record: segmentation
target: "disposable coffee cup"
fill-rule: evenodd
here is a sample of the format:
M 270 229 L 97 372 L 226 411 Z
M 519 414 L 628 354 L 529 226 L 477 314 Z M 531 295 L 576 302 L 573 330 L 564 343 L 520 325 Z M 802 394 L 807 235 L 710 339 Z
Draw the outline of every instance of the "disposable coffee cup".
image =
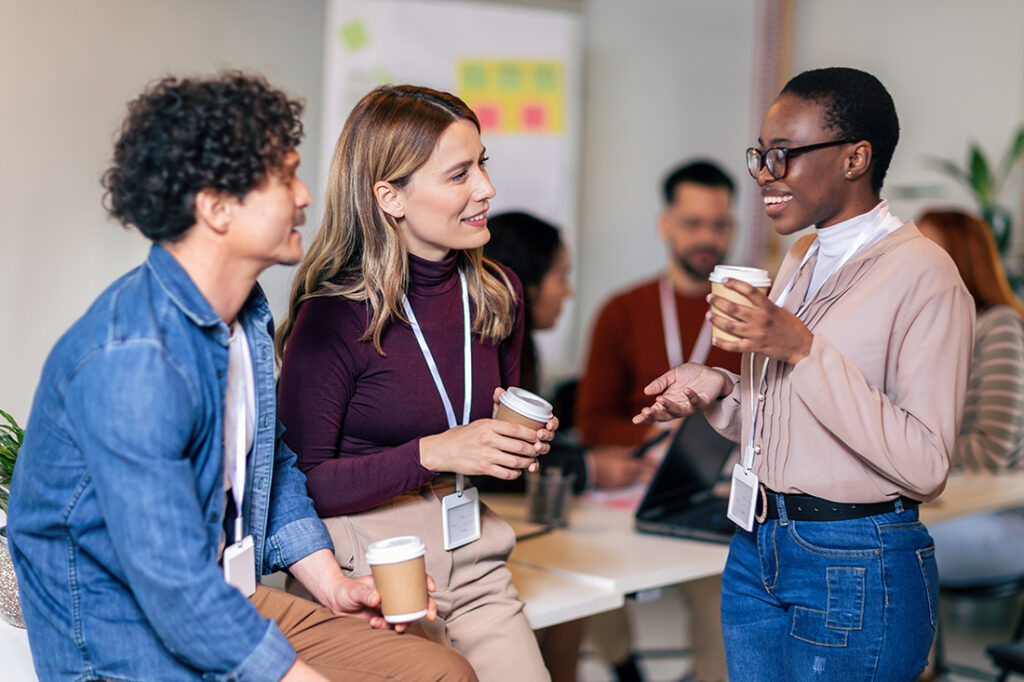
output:
M 500 397 L 496 418 L 523 425 L 535 430 L 542 429 L 553 416 L 553 408 L 550 403 L 533 393 L 518 387 L 509 387 Z
M 723 283 L 724 279 L 734 279 L 743 281 L 767 294 L 771 285 L 771 279 L 766 270 L 754 267 L 717 265 L 709 277 L 713 294 L 745 306 L 750 306 L 751 302 L 747 297 L 731 289 L 725 287 Z M 725 340 L 736 341 L 740 338 L 713 325 L 712 330 L 712 338 L 718 340 Z M 735 319 L 723 313 L 719 313 L 731 319 Z
M 426 584 L 425 557 L 425 546 L 418 536 L 398 536 L 372 543 L 367 549 L 366 559 L 371 569 L 376 587 L 382 598 L 381 609 L 387 623 L 407 623 L 427 615 L 428 594 Z

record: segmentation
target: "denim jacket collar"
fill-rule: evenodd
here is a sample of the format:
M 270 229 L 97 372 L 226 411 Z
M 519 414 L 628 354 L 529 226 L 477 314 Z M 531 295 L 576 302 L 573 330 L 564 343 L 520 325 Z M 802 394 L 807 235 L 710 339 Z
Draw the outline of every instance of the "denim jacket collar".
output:
M 168 297 L 181 311 L 185 316 L 201 328 L 210 328 L 221 326 L 221 333 L 216 336 L 226 346 L 230 335 L 230 331 L 181 265 L 168 251 L 159 244 L 153 244 L 145 264 Z M 271 312 L 268 304 L 259 287 L 255 285 L 239 313 L 240 318 L 251 318 L 255 324 L 269 325 L 271 319 Z

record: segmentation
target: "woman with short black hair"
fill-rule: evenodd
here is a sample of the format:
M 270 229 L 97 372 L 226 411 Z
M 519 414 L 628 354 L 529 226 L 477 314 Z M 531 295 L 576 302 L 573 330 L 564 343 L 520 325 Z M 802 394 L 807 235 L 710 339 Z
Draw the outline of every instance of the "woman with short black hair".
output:
M 918 519 L 918 503 L 935 498 L 943 489 L 963 407 L 973 338 L 974 305 L 948 256 L 913 226 L 893 216 L 879 194 L 900 131 L 892 99 L 877 78 L 856 69 L 832 68 L 804 72 L 790 81 L 766 113 L 757 146 L 747 151 L 748 169 L 758 184 L 767 214 L 777 232 L 786 236 L 812 226 L 815 233 L 793 243 L 769 295 L 743 282 L 727 280 L 726 286 L 750 300 L 748 307 L 711 294 L 711 322 L 740 339 L 715 341 L 720 348 L 744 353 L 741 376 L 697 365 L 678 366 L 647 387 L 657 400 L 636 419 L 651 422 L 704 410 L 713 426 L 742 445 L 743 456 L 734 473 L 730 516 L 739 522 L 723 576 L 722 623 L 731 680 L 915 680 L 924 667 L 937 620 L 937 577 L 933 541 Z

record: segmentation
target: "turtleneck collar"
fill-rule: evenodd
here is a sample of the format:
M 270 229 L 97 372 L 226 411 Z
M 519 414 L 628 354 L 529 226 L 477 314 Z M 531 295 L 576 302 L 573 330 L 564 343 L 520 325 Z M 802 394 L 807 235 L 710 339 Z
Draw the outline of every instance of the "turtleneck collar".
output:
M 457 251 L 451 250 L 441 261 L 431 261 L 409 253 L 409 292 L 422 296 L 431 296 L 443 294 L 458 285 L 459 279 L 457 273 Z
M 816 231 L 820 245 L 820 258 L 838 258 L 862 235 L 866 233 L 871 234 L 864 242 L 869 243 L 900 226 L 903 223 L 889 212 L 889 206 L 887 200 L 882 200 L 870 211 L 839 223 Z
M 868 245 L 897 229 L 903 224 L 901 220 L 890 213 L 887 201 L 882 200 L 870 211 L 834 225 L 816 230 L 818 242 L 818 255 L 807 292 L 807 299 L 811 298 L 829 278 L 836 271 Z

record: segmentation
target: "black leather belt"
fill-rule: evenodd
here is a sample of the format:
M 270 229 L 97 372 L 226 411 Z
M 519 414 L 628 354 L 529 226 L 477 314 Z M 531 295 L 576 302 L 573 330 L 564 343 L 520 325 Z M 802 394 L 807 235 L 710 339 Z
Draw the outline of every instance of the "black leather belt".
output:
M 896 500 L 874 503 L 844 503 L 834 502 L 813 496 L 800 494 L 782 494 L 788 519 L 800 521 L 832 521 L 854 519 L 896 511 Z M 758 496 L 758 518 L 779 519 L 778 498 L 780 494 L 766 488 L 764 497 Z M 916 507 L 921 502 L 902 496 L 899 499 L 904 509 Z M 762 505 L 767 501 L 767 513 L 765 514 Z

